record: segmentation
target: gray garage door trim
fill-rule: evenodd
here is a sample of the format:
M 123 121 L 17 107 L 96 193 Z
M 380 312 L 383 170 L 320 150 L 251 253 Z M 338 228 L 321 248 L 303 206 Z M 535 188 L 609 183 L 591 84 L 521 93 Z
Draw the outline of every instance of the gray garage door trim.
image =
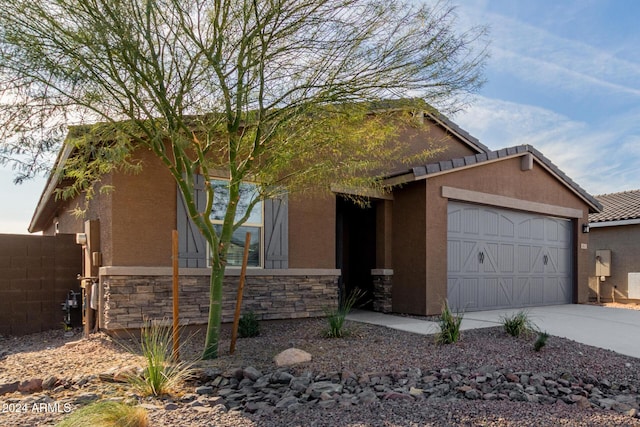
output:
M 572 229 L 570 220 L 524 212 L 450 201 L 448 205 L 448 298 L 450 306 L 457 310 L 472 311 L 570 303 L 572 299 L 572 262 L 571 255 Z

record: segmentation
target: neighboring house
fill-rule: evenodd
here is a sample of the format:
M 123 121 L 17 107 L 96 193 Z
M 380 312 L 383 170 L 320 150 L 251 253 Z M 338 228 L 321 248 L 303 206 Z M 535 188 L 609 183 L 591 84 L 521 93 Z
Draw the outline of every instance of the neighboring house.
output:
M 602 204 L 603 210 L 599 213 L 594 213 L 589 216 L 590 234 L 590 254 L 589 285 L 594 294 L 604 301 L 615 301 L 640 300 L 640 190 L 635 190 L 596 196 L 597 200 Z
M 394 186 L 392 193 L 370 198 L 370 207 L 360 208 L 338 192 L 325 196 L 290 195 L 287 201 L 267 200 L 251 222 L 259 237 L 252 245 L 253 266 L 248 273 L 242 310 L 253 310 L 261 319 L 283 319 L 324 315 L 324 308 L 336 303 L 340 283 L 347 292 L 357 287 L 367 291 L 373 310 L 428 315 L 439 313 L 446 298 L 452 306 L 469 311 L 588 301 L 587 280 L 591 263 L 587 248 L 589 234 L 582 232 L 590 213 L 600 212 L 600 204 L 530 145 L 492 151 L 443 116 L 424 113 L 424 126 L 400 134 L 419 151 L 427 147 L 442 148 L 430 163 L 388 173 L 387 182 Z M 172 177 L 149 151 L 141 150 L 135 154 L 145 163 L 141 175 L 114 173 L 104 177 L 104 183 L 116 186 L 115 192 L 94 196 L 84 222 L 68 212 L 78 201 L 56 200 L 57 177 L 51 176 L 36 209 L 29 230 L 46 234 L 86 232 L 85 263 L 99 280 L 99 327 L 109 330 L 140 326 L 144 316 L 154 317 L 171 316 L 171 229 L 179 229 L 181 318 L 185 323 L 206 323 L 209 304 L 208 287 L 207 248 L 201 235 L 190 223 Z M 228 267 L 222 317 L 227 322 L 233 314 L 239 267 Z M 65 145 L 58 158 L 57 167 L 64 163 L 72 149 Z M 240 238 L 236 250 L 245 244 Z

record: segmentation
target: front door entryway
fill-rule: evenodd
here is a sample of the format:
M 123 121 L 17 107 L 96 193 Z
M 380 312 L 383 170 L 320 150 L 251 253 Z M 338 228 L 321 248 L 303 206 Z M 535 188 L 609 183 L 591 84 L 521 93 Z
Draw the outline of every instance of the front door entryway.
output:
M 362 300 L 366 302 L 361 308 L 372 309 L 373 293 L 373 284 L 370 270 L 376 268 L 376 214 L 375 203 L 364 207 L 345 196 L 338 195 L 336 203 L 336 266 L 342 271 L 341 282 L 341 298 L 351 293 L 357 288 L 363 290 L 365 294 Z

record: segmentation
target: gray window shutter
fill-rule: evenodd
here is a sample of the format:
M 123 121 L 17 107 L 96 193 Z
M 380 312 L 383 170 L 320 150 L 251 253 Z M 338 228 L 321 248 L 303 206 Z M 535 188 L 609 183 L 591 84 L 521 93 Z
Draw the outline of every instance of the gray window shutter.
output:
M 203 268 L 207 267 L 206 252 L 206 241 L 203 235 L 190 218 L 182 195 L 178 189 L 177 194 L 177 226 L 179 241 L 179 266 L 182 268 Z M 206 208 L 206 193 L 204 189 L 204 177 L 200 175 L 194 175 L 194 182 L 195 186 L 194 197 L 198 211 L 201 212 Z
M 264 201 L 264 224 L 265 244 L 264 267 L 268 269 L 284 269 L 288 268 L 288 219 L 287 196 L 280 197 L 282 198 L 269 199 Z

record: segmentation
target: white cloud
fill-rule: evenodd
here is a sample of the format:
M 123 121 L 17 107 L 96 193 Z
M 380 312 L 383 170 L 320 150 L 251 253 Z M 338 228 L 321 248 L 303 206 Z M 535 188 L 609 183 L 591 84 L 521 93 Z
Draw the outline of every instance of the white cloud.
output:
M 622 46 L 616 51 L 599 49 L 581 41 L 560 37 L 542 28 L 499 14 L 486 12 L 483 4 L 462 3 L 459 10 L 462 26 L 469 26 L 479 22 L 484 22 L 490 26 L 492 43 L 489 67 L 496 70 L 516 76 L 523 80 L 579 93 L 587 87 L 591 92 L 595 89 L 624 93 L 640 98 L 640 64 L 629 60 L 635 52 L 635 47 L 627 54 Z
M 479 97 L 476 104 L 453 118 L 455 122 L 492 149 L 524 144 L 530 144 L 540 151 L 582 187 L 593 194 L 608 193 L 640 188 L 640 136 L 627 137 L 629 126 L 635 126 L 637 115 L 633 112 L 615 118 L 615 122 L 608 120 L 595 124 L 576 121 L 547 109 L 493 99 Z

